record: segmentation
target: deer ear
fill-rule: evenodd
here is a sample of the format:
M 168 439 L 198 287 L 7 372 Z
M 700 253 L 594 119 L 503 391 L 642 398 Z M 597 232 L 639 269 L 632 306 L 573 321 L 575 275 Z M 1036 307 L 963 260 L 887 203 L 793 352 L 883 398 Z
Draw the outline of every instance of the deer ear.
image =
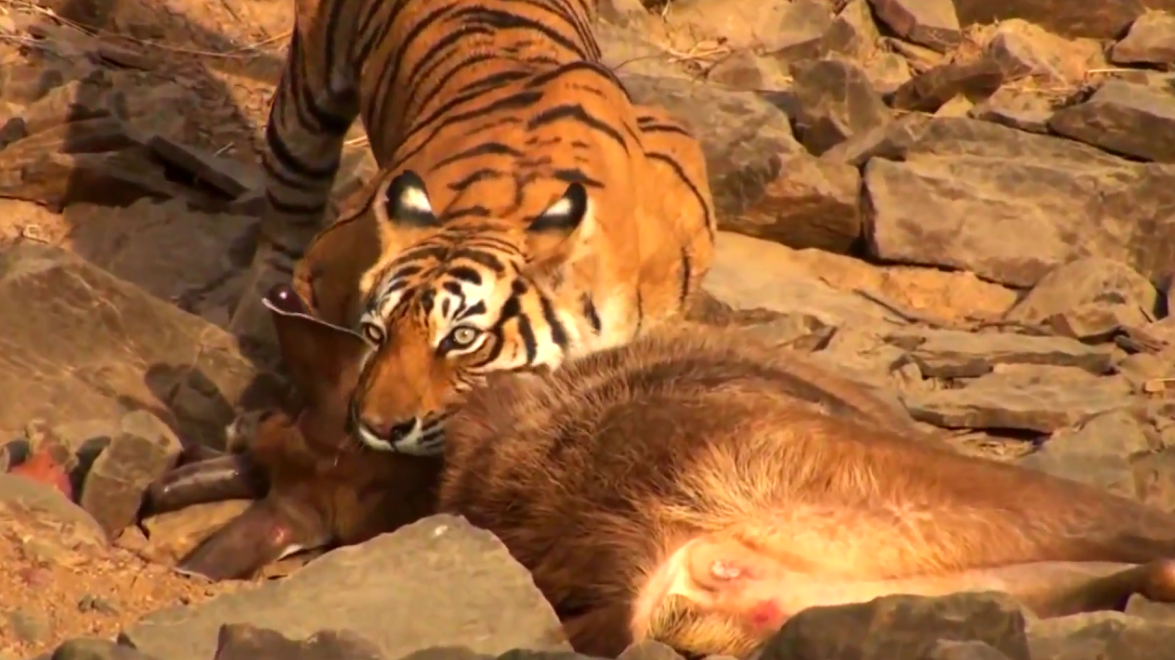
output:
M 349 390 L 354 387 L 361 362 L 370 347 L 360 335 L 346 328 L 331 324 L 312 316 L 308 306 L 289 285 L 281 284 L 274 286 L 262 300 L 271 312 L 282 359 L 297 387 L 313 397 L 326 390 L 343 387 Z

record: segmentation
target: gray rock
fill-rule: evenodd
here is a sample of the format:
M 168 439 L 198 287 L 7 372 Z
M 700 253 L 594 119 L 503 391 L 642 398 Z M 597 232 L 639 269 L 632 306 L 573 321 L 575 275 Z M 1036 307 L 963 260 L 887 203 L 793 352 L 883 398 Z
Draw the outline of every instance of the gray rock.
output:
M 1166 510 L 1175 509 L 1175 447 L 1167 446 L 1161 450 L 1136 456 L 1131 462 L 1136 492 L 1134 497 L 1144 503 Z
M 32 418 L 41 418 L 51 425 L 84 419 L 116 419 L 129 410 L 173 411 L 177 432 L 194 441 L 223 442 L 223 428 L 233 417 L 233 405 L 257 374 L 255 367 L 241 355 L 233 336 L 109 274 L 81 258 L 57 248 L 26 242 L 0 252 L 0 315 L 6 322 L 0 337 L 0 389 L 8 397 L 0 410 L 0 437 L 12 437 Z
M 1047 123 L 1053 112 L 1052 102 L 1043 95 L 1026 90 L 1019 90 L 1008 87 L 1003 87 L 975 106 L 969 112 L 969 117 L 996 123 L 1023 131 L 1044 134 L 1049 132 Z
M 1076 3 L 1065 0 L 953 0 L 960 25 L 991 24 L 1010 18 L 1022 18 L 1055 33 L 1067 37 L 1087 37 L 1099 39 L 1117 39 L 1136 18 L 1150 10 L 1175 10 L 1175 4 L 1170 0 L 1123 0 L 1118 2 Z
M 1109 57 L 1112 62 L 1119 64 L 1153 64 L 1166 65 L 1175 64 L 1175 14 L 1161 11 L 1143 13 L 1132 23 L 1126 36 L 1109 50 Z
M 920 658 L 924 660 L 1007 660 L 1007 656 L 986 643 L 978 641 L 961 641 L 939 640 Z
M 214 660 L 345 660 L 383 660 L 380 650 L 373 643 L 350 631 L 321 630 L 301 640 L 295 641 L 278 632 L 246 624 L 228 624 L 220 627 Z
M 716 85 L 666 78 L 631 75 L 621 72 L 619 76 L 637 102 L 660 104 L 686 124 L 701 141 L 721 228 L 768 239 L 798 248 L 814 247 L 844 254 L 859 241 L 862 229 L 858 205 L 859 172 L 843 163 L 816 160 L 792 136 L 789 115 L 756 94 L 725 89 Z
M 51 656 L 51 660 L 157 660 L 152 656 L 146 655 L 134 649 L 109 640 L 93 638 L 76 638 L 65 642 L 58 646 Z
M 79 503 L 96 518 L 111 537 L 135 521 L 147 486 L 175 465 L 183 448 L 178 439 L 167 425 L 147 411 L 136 411 L 122 417 L 120 431 L 112 438 L 110 443 L 96 458 L 85 480 Z
M 902 395 L 904 404 L 915 419 L 948 428 L 982 429 L 987 428 L 1012 429 L 1049 433 L 1077 423 L 1095 414 L 1126 407 L 1132 404 L 1129 386 L 1120 380 L 1095 377 L 1082 370 L 1066 367 L 1001 365 L 994 372 L 966 382 L 966 386 L 956 389 L 907 392 Z
M 968 62 L 951 62 L 937 66 L 915 76 L 894 91 L 890 103 L 895 109 L 925 112 L 935 112 L 942 106 L 956 97 L 963 96 L 974 103 L 979 102 L 998 90 L 1003 81 L 1003 74 L 998 64 L 988 57 Z
M 1111 79 L 1103 84 L 1090 99 L 1082 103 L 1057 110 L 1049 120 L 1050 129 L 1061 135 L 1097 146 L 1106 150 L 1150 161 L 1175 163 L 1175 95 L 1150 86 Z
M 791 249 L 784 246 L 730 232 L 718 232 L 715 260 L 702 285 L 712 296 L 736 310 L 762 309 L 782 314 L 807 315 L 827 326 L 868 325 L 885 320 L 900 321 L 893 312 L 861 297 L 839 291 L 813 277 L 791 261 Z
M 822 53 L 834 53 L 862 59 L 863 60 L 876 51 L 880 34 L 867 0 L 851 0 L 846 3 L 823 36 L 821 47 Z
M 1034 284 L 1055 266 L 1086 256 L 1099 256 L 1127 263 L 1146 278 L 1160 279 L 1175 261 L 1175 215 L 1164 210 L 1175 204 L 1175 166 L 1133 163 L 1068 140 L 1027 133 L 972 119 L 933 119 L 903 147 L 905 162 L 873 158 L 866 163 L 863 179 L 869 213 L 866 219 L 869 250 L 873 256 L 892 262 L 916 263 L 969 270 L 986 279 L 1023 288 Z
M 108 543 L 107 533 L 89 513 L 63 496 L 61 492 L 46 484 L 14 475 L 0 473 L 0 509 L 7 507 L 15 507 L 33 512 L 38 518 L 53 522 L 63 537 L 71 538 L 79 542 L 102 546 Z
M 957 16 L 951 0 L 870 0 L 878 19 L 887 25 L 895 34 L 915 43 L 921 44 L 940 52 L 945 52 L 962 42 L 962 34 Z
M 1138 494 L 1131 460 L 1135 456 L 1152 450 L 1155 444 L 1144 430 L 1143 421 L 1135 411 L 1124 409 L 1100 414 L 1086 420 L 1073 429 L 1064 429 L 1053 434 L 1039 450 L 1017 460 L 1021 466 L 1097 486 L 1124 497 L 1135 499 Z
M 1159 294 L 1151 282 L 1128 266 L 1114 260 L 1100 257 L 1085 257 L 1056 267 L 1039 280 L 1034 288 L 1005 315 L 1005 319 L 1022 323 L 1046 325 L 1062 335 L 1085 340 L 1104 340 L 1122 327 L 1146 325 L 1156 317 L 1159 307 Z
M 1034 622 L 1029 631 L 1029 643 L 1032 660 L 1083 660 L 1087 658 L 1105 658 L 1115 660 L 1175 660 L 1175 625 L 1157 624 L 1116 612 L 1100 612 Z
M 1129 598 L 1124 613 L 1128 615 L 1144 619 L 1153 622 L 1167 624 L 1175 624 L 1175 604 L 1151 601 L 1138 593 Z
M 996 364 L 1032 364 L 1079 368 L 1094 374 L 1103 374 L 1109 370 L 1112 356 L 1108 350 L 1097 349 L 1065 337 L 1047 337 L 1008 333 L 971 333 L 962 331 L 921 329 L 891 333 L 886 340 L 907 350 L 925 377 L 954 378 L 975 377 L 991 372 Z
M 889 111 L 862 68 L 851 62 L 839 59 L 794 61 L 789 68 L 794 82 L 792 89 L 801 108 L 795 120 L 798 137 L 807 150 L 817 156 L 853 135 L 881 126 L 890 120 Z
M 1019 19 L 1012 18 L 1000 22 L 992 32 L 985 49 L 988 56 L 998 64 L 1006 82 L 1030 77 L 1036 86 L 1043 87 L 1066 85 L 1078 86 L 1084 82 L 1089 69 L 1106 67 L 1101 44 L 1092 40 L 1073 40 L 1062 38 L 1032 23 Z
M 45 613 L 29 608 L 19 608 L 3 613 L 3 629 L 10 633 L 15 639 L 26 644 L 40 644 L 51 638 L 53 631 L 52 623 Z
M 784 60 L 814 57 L 821 38 L 831 25 L 832 17 L 828 4 L 814 0 L 765 0 L 747 3 L 736 0 L 685 0 L 677 3 L 664 19 L 673 27 L 690 33 L 720 40 L 733 49 L 750 49 Z
M 1028 643 L 1025 634 L 1025 621 L 1018 604 L 1006 595 L 991 593 L 965 593 L 936 598 L 928 598 L 902 595 L 881 597 L 869 602 L 842 606 L 809 608 L 792 617 L 771 640 L 763 651 L 762 660 L 888 660 L 924 658 L 943 640 L 962 642 L 982 642 L 1012 660 L 1029 660 Z
M 632 645 L 619 655 L 617 660 L 681 660 L 682 656 L 669 646 L 656 641 L 646 640 Z
M 357 546 L 335 550 L 317 559 L 287 579 L 248 591 L 225 595 L 196 607 L 174 607 L 150 614 L 120 633 L 120 639 L 147 653 L 171 660 L 206 660 L 214 655 L 217 632 L 222 624 L 241 623 L 267 628 L 292 638 L 302 638 L 324 629 L 348 629 L 373 642 L 385 658 L 400 658 L 415 651 L 441 645 L 463 645 L 478 653 L 499 654 L 513 648 L 569 650 L 557 618 L 526 572 L 490 533 L 476 529 L 459 517 L 438 514 Z

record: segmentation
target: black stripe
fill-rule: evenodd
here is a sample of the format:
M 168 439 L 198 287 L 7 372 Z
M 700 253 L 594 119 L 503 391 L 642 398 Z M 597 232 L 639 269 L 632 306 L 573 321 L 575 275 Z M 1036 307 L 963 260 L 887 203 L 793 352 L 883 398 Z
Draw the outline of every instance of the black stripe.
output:
M 483 314 L 487 311 L 487 307 L 484 301 L 480 301 L 465 309 L 455 320 L 458 321 L 462 321 L 472 316 Z
M 649 123 L 645 123 L 641 121 L 642 118 L 638 118 L 638 126 L 642 132 L 651 133 L 675 133 L 693 139 L 694 137 L 691 132 L 679 125 L 673 124 Z
M 548 324 L 550 331 L 550 338 L 552 342 L 565 352 L 567 346 L 568 338 L 565 327 L 563 326 L 555 312 L 554 308 L 547 296 L 540 291 L 536 290 L 540 303 L 544 320 Z
M 525 351 L 526 358 L 525 363 L 529 365 L 533 364 L 537 356 L 537 340 L 531 323 L 529 319 L 526 315 L 520 315 L 518 321 L 517 326 L 518 334 Z
M 518 14 L 479 6 L 473 6 L 457 11 L 454 16 L 455 20 L 487 25 L 499 31 L 517 29 L 534 31 L 545 37 L 547 41 L 575 54 L 578 59 L 588 59 L 590 55 L 582 50 L 581 45 L 543 23 Z
M 500 277 L 506 273 L 506 268 L 504 264 L 493 255 L 485 252 L 469 249 L 464 246 L 456 250 L 452 256 L 453 260 L 460 259 L 465 259 L 478 264 L 494 272 L 495 275 Z
M 451 277 L 458 280 L 476 286 L 483 284 L 483 279 L 478 271 L 472 268 L 465 266 L 454 266 L 448 270 L 446 274 Z
M 489 218 L 493 217 L 493 213 L 487 208 L 480 205 L 461 208 L 451 208 L 447 209 L 437 218 L 442 225 L 466 218 Z
M 272 209 L 285 215 L 294 216 L 315 216 L 320 219 L 325 212 L 327 205 L 327 201 L 306 204 L 290 203 L 283 202 L 275 197 L 271 188 L 267 187 L 265 191 L 265 197 L 268 204 Z M 295 218 L 287 218 L 286 222 L 295 222 Z M 317 219 L 314 224 L 317 224 Z
M 602 324 L 590 293 L 584 293 L 582 296 L 582 306 L 584 315 L 588 320 L 595 334 L 599 335 L 602 328 Z
M 549 83 L 565 75 L 576 73 L 590 73 L 602 79 L 604 83 L 620 91 L 631 104 L 632 100 L 627 90 L 619 79 L 611 70 L 604 66 L 594 62 L 581 60 L 563 64 L 555 69 L 541 73 L 526 82 L 526 86 L 530 88 L 536 88 L 545 86 Z
M 455 163 L 485 155 L 501 155 L 522 158 L 523 154 L 516 149 L 500 142 L 493 141 L 480 144 L 460 152 L 447 156 L 433 165 L 429 171 L 435 171 L 447 165 Z
M 699 190 L 689 178 L 676 160 L 669 155 L 656 152 L 649 152 L 645 155 L 651 159 L 660 161 L 668 164 L 678 177 L 687 187 L 703 211 L 707 233 L 710 240 L 714 241 L 714 227 L 713 220 L 710 209 Z
M 682 272 L 679 296 L 679 307 L 684 307 L 687 298 L 690 292 L 690 279 L 692 275 L 692 267 L 691 258 L 687 248 L 684 244 L 680 250 L 680 255 L 682 267 Z
M 628 146 L 622 135 L 614 128 L 608 124 L 588 114 L 580 104 L 560 104 L 546 109 L 530 120 L 527 124 L 527 130 L 535 130 L 543 126 L 565 119 L 570 119 L 587 127 L 602 133 L 615 141 L 628 153 Z
M 525 109 L 540 101 L 544 94 L 540 91 L 526 91 L 498 99 L 482 107 L 451 115 L 447 114 L 453 107 L 463 101 L 455 99 L 443 105 L 431 114 L 426 120 L 414 125 L 405 138 L 404 142 L 417 133 L 425 129 L 430 123 L 443 117 L 442 121 L 413 149 L 399 157 L 388 169 L 395 170 L 417 154 L 436 138 L 439 133 L 447 127 L 478 117 L 491 116 L 500 112 L 508 115 L 511 111 Z
M 271 120 L 266 124 L 265 137 L 270 153 L 281 167 L 304 178 L 319 181 L 331 178 L 337 170 L 339 162 L 337 156 L 325 165 L 316 165 L 305 163 L 290 151 L 282 136 L 280 135 L 277 121 Z
M 398 82 L 406 54 L 427 28 L 438 21 L 453 10 L 453 5 L 443 5 L 420 18 L 395 46 L 390 62 L 385 63 L 371 97 L 372 101 L 381 105 L 371 118 L 379 128 L 389 127 L 387 115 L 394 103 L 389 93 L 390 86 Z M 344 0 L 334 0 L 339 3 Z
M 431 102 L 445 87 L 451 79 L 459 73 L 479 64 L 492 60 L 498 59 L 498 54 L 478 53 L 458 62 L 448 69 L 425 94 L 415 94 L 407 100 L 411 105 L 406 107 L 410 108 L 410 116 L 413 116 L 428 106 Z
M 567 183 L 580 183 L 588 187 L 603 189 L 605 184 L 589 176 L 578 169 L 556 169 L 553 173 L 554 178 Z
M 505 176 L 498 171 L 486 168 L 481 168 L 454 182 L 449 182 L 448 187 L 451 191 L 459 193 L 464 191 L 476 183 L 487 180 L 495 180 L 503 178 Z

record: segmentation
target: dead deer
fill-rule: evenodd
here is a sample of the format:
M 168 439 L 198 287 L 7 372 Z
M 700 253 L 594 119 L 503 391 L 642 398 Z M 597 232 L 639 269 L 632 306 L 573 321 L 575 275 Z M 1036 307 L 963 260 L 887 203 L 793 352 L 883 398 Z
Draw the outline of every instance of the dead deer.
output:
M 181 509 L 196 503 L 245 498 L 257 500 L 243 514 L 212 534 L 177 564 L 177 570 L 218 579 L 249 578 L 270 562 L 299 550 L 358 543 L 430 514 L 442 461 L 408 455 L 371 452 L 350 439 L 346 431 L 348 393 L 357 379 L 358 364 L 366 347 L 358 336 L 315 319 L 291 288 L 278 286 L 264 300 L 271 312 L 283 361 L 300 396 L 285 408 L 237 418 L 228 435 L 245 441 L 246 452 L 221 455 L 203 454 L 202 460 L 179 467 L 148 487 L 147 504 L 152 513 Z
M 496 533 L 558 611 L 575 648 L 585 654 L 613 656 L 634 640 L 655 638 L 688 653 L 744 655 L 761 645 L 790 616 L 807 607 L 857 602 L 895 593 L 933 595 L 972 590 L 1008 591 L 1041 617 L 1121 607 L 1134 592 L 1161 601 L 1175 596 L 1175 516 L 1073 481 L 962 454 L 863 415 L 831 414 L 800 401 L 775 375 L 794 369 L 793 359 L 753 345 L 736 333 L 688 329 L 660 333 L 575 362 L 552 373 L 523 378 L 498 376 L 476 392 L 446 427 L 447 447 L 437 510 L 464 515 L 471 523 Z
M 499 536 L 562 617 L 571 642 L 582 653 L 613 656 L 634 640 L 657 638 L 686 653 L 744 655 L 761 645 L 789 617 L 807 607 L 864 601 L 886 594 L 935 594 L 986 589 L 1009 592 L 1042 617 L 1121 607 L 1132 593 L 1169 602 L 1175 596 L 1175 516 L 1076 482 L 953 452 L 921 438 L 900 418 L 831 374 L 754 344 L 738 333 L 692 328 L 662 332 L 566 365 L 553 373 L 492 376 L 450 421 L 435 510 L 458 514 Z M 364 348 L 362 338 L 342 328 L 287 314 L 282 319 L 300 318 L 304 341 L 284 341 L 291 364 L 318 365 L 317 395 L 311 395 L 279 452 L 345 446 L 346 426 L 337 402 L 346 399 L 346 382 Z M 266 513 L 236 522 L 238 533 L 219 535 L 221 548 L 241 548 L 233 539 L 272 538 L 272 529 L 296 529 L 289 514 Z M 400 506 L 409 479 L 359 472 L 371 489 L 387 488 L 379 506 Z M 291 492 L 356 488 L 345 481 L 287 480 Z M 187 566 L 239 562 L 229 551 L 197 550 Z M 278 466 L 262 447 L 257 462 Z M 420 493 L 432 493 L 427 478 L 420 478 Z

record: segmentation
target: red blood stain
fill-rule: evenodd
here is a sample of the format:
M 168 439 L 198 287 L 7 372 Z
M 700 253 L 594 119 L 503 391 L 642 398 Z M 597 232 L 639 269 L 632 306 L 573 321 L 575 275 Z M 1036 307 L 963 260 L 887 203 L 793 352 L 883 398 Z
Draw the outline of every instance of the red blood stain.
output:
M 49 451 L 39 451 L 34 453 L 24 462 L 9 469 L 8 473 L 26 478 L 55 488 L 71 501 L 73 497 L 72 488 L 68 475 L 62 466 L 54 460 Z

